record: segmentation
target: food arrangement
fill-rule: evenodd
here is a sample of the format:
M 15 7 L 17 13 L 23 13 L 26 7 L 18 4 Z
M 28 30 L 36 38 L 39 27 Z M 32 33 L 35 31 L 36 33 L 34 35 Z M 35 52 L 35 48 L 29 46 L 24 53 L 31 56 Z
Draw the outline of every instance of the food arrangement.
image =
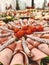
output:
M 21 19 L 23 18 L 19 18 L 16 20 L 17 19 L 13 19 L 17 17 L 15 15 L 14 17 L 12 15 L 10 15 L 8 18 L 9 14 L 7 16 L 3 16 L 3 17 L 7 17 L 8 20 L 8 21 L 6 24 L 1 18 L 0 25 L 0 65 L 49 65 L 49 11 L 47 10 L 40 10 L 42 11 L 38 10 L 26 10 L 29 12 L 30 16 L 29 18 L 25 18 Z M 9 22 L 9 18 L 11 17 L 13 17 L 10 21 Z M 20 12 L 18 11 L 19 14 L 21 11 L 21 15 L 22 14 L 21 10 Z M 35 13 L 31 15 L 32 12 L 33 12 Z M 23 17 L 25 13 L 23 12 L 24 13 L 23 15 Z M 7 11 L 6 15 L 8 13 Z
M 49 19 L 49 10 L 44 10 L 32 9 L 28 9 L 24 10 L 20 10 L 16 11 L 18 10 L 13 10 L 4 12 L 0 12 L 0 20 L 4 20 L 3 21 L 5 20 L 7 22 L 13 20 L 19 19 L 19 18 L 23 19 L 30 18 L 30 17 L 34 19 L 42 19 L 49 20 L 48 17 Z

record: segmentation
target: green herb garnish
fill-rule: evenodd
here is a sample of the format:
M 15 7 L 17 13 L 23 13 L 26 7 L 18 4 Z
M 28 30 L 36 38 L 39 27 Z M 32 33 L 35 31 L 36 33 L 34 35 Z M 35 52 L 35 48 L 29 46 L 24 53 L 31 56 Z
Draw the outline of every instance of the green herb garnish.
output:
M 49 64 L 49 56 L 44 58 L 41 60 L 41 61 L 40 65 L 47 65 L 48 62 Z

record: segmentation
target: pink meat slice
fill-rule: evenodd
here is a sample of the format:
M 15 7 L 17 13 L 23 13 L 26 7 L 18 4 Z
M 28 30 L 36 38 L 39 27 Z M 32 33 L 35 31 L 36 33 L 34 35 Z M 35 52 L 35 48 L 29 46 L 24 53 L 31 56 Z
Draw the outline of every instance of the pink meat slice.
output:
M 49 34 L 45 34 L 40 37 L 44 38 L 49 39 Z
M 47 54 L 48 56 L 49 54 L 49 48 L 47 44 L 40 44 L 38 47 L 38 49 Z
M 44 31 L 48 31 L 49 29 L 49 27 L 44 27 Z
M 27 19 L 24 19 L 23 22 L 24 25 L 27 25 L 28 24 Z
M 19 42 L 15 42 L 17 43 L 15 50 L 16 51 L 22 51 L 23 50 L 21 42 L 21 40 L 17 41 Z
M 9 65 L 10 62 L 13 54 L 13 52 L 15 48 L 16 44 L 14 43 L 13 43 L 10 45 L 2 51 L 0 53 L 0 62 L 4 64 L 2 65 Z
M 8 37 L 3 37 L 5 38 L 0 38 L 0 44 L 4 44 L 2 43 L 8 40 Z
M 12 51 L 8 48 L 4 49 L 4 50 L 0 52 L 0 62 L 4 64 L 2 65 L 9 65 L 10 62 L 12 57 L 13 51 Z
M 27 45 L 30 50 L 34 48 L 34 46 L 30 44 L 30 43 L 26 41 Z
M 23 62 L 23 55 L 20 53 L 16 53 L 18 54 L 15 54 L 12 60 L 10 65 L 12 65 L 19 64 L 24 65 Z
M 47 56 L 47 55 L 42 52 L 38 49 L 36 48 L 34 48 L 30 51 L 33 53 L 34 57 L 33 56 L 32 60 L 36 61 L 41 59 Z
M 27 41 L 32 45 L 36 47 L 40 44 L 40 43 L 29 38 L 27 38 Z
M 27 65 L 25 64 L 29 65 L 29 63 L 27 55 L 22 51 L 21 51 L 17 53 L 16 53 L 13 58 L 10 65 L 20 64 L 23 65 Z

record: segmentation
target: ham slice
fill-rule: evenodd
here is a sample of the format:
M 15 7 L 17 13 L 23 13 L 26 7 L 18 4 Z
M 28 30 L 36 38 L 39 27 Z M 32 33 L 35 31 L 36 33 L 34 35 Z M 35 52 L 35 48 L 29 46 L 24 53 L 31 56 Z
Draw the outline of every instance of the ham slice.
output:
M 0 44 L 4 44 L 2 43 L 8 40 L 8 37 L 3 37 L 5 38 L 0 38 Z
M 47 55 L 42 52 L 40 50 L 34 47 L 33 47 L 33 45 L 32 46 L 30 46 L 31 44 L 30 43 L 27 43 L 28 44 L 28 48 L 30 48 L 31 49 L 31 54 L 33 54 L 32 59 L 33 61 L 36 61 L 41 59 L 47 56 Z M 30 47 L 31 47 L 31 48 Z
M 23 54 L 19 53 L 15 54 L 12 60 L 10 65 L 16 65 L 17 64 L 24 65 L 23 62 Z
M 40 37 L 44 38 L 49 39 L 49 34 L 45 34 Z
M 16 38 L 14 37 L 10 39 L 1 46 L 0 47 L 0 51 L 1 51 L 6 47 L 14 42 Z
M 27 19 L 24 19 L 23 22 L 23 24 L 27 26 L 28 24 L 28 23 Z
M 15 50 L 16 51 L 22 51 L 23 50 L 21 42 L 21 40 L 17 41 L 19 42 L 15 42 L 17 43 Z
M 40 44 L 40 43 L 29 38 L 27 38 L 27 40 L 25 41 L 27 41 L 32 45 L 36 47 Z
M 30 43 L 26 41 L 27 47 L 28 45 L 29 50 L 31 50 L 35 47 L 34 46 L 30 44 Z
M 14 52 L 16 45 L 15 41 L 14 43 L 13 43 L 6 47 L 12 50 Z
M 45 54 L 49 55 L 49 48 L 47 44 L 40 44 L 38 47 L 38 49 L 45 53 Z
M 29 65 L 28 59 L 26 54 L 22 51 L 21 51 L 17 53 L 16 53 L 13 58 L 10 65 L 20 64 L 21 65 L 27 65 L 25 64 Z
M 15 43 L 14 43 L 10 45 L 2 51 L 0 53 L 0 62 L 4 65 L 9 65 L 10 62 L 13 54 L 13 52 L 15 48 Z
M 27 65 L 25 64 L 29 65 L 28 59 L 27 56 L 23 51 L 22 44 L 21 45 L 21 41 L 20 39 L 17 43 L 16 41 L 17 45 L 16 46 L 14 55 L 12 60 L 10 64 L 11 65 L 19 64 L 22 65 Z
M 35 61 L 40 60 L 45 57 L 46 57 L 48 56 L 36 48 L 34 48 L 30 51 L 33 53 L 34 57 L 31 59 Z
M 9 32 L 5 34 L 0 34 L 0 39 L 2 37 L 6 37 L 11 35 L 11 33 Z

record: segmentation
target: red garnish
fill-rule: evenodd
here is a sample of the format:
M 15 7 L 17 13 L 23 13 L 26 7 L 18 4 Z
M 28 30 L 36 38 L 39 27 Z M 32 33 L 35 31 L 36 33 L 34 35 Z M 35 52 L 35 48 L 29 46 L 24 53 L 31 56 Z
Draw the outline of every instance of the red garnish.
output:
M 16 33 L 20 30 L 18 28 L 14 28 L 14 32 Z
M 43 27 L 41 25 L 37 25 L 36 27 L 37 31 L 43 31 Z

